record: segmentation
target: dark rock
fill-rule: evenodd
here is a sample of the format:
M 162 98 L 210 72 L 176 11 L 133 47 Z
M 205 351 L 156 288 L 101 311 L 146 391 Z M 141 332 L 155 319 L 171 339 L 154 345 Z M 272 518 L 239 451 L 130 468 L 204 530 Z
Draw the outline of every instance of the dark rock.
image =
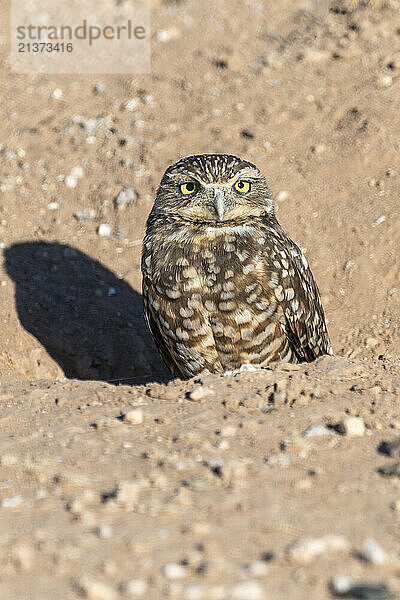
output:
M 400 458 L 400 436 L 390 441 L 382 441 L 378 447 L 378 451 L 391 457 L 396 458 Z
M 378 473 L 384 476 L 389 477 L 400 477 L 400 462 L 396 462 L 389 465 L 386 465 L 378 469 Z

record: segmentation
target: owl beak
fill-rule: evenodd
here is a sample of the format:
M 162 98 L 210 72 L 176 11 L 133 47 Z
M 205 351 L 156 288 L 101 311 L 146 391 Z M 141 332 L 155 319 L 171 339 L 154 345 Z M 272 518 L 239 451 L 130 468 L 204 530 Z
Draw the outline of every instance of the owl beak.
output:
M 222 220 L 226 211 L 225 198 L 224 194 L 222 190 L 218 188 L 217 187 L 214 191 L 214 206 L 220 220 Z

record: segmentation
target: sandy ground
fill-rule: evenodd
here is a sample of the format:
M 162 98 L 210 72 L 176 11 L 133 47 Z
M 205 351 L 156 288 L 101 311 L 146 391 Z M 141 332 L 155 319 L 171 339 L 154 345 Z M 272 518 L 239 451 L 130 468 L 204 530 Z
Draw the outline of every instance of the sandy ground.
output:
M 163 598 L 210 600 L 328 599 L 334 596 L 379 599 L 400 597 L 400 472 L 398 447 L 381 445 L 399 438 L 400 244 L 399 210 L 400 168 L 400 7 L 349 10 L 343 1 L 238 0 L 211 2 L 159 0 L 153 2 L 152 75 L 140 76 L 24 76 L 9 74 L 7 16 L 3 7 L 0 35 L 0 243 L 3 255 L 0 285 L 0 426 L 0 596 L 8 600 Z M 307 255 L 321 291 L 336 356 L 290 369 L 275 365 L 261 373 L 171 381 L 145 328 L 140 298 L 140 252 L 145 223 L 162 171 L 181 156 L 205 151 L 238 154 L 256 163 L 268 177 L 281 223 Z M 111 226 L 108 237 L 98 235 L 101 224 Z M 337 575 L 351 576 L 353 583 L 337 581 Z M 126 203 L 115 201 L 127 187 Z

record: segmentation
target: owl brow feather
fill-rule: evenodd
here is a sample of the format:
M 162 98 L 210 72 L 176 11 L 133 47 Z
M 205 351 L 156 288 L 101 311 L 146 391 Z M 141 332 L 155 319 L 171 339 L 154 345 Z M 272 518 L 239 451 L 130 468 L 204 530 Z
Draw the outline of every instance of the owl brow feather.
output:
M 206 183 L 201 177 L 195 174 L 192 171 L 182 170 L 181 171 L 173 173 L 166 173 L 166 176 L 171 179 L 182 177 L 190 177 L 190 178 L 195 180 L 199 183 L 203 185 Z
M 226 183 L 228 184 L 236 181 L 245 175 L 254 180 L 259 179 L 261 175 L 260 171 L 251 167 L 245 167 L 230 176 Z M 196 180 L 200 183 L 204 185 L 210 185 L 210 182 L 203 180 L 199 174 L 196 174 L 191 171 L 183 169 L 178 172 L 172 173 L 166 173 L 166 177 L 171 179 L 183 176 L 187 176 Z

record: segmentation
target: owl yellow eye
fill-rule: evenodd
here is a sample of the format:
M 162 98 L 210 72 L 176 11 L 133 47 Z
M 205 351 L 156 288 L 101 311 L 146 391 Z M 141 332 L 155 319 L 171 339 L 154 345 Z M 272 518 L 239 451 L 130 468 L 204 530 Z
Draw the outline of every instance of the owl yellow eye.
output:
M 182 194 L 187 195 L 193 194 L 193 193 L 197 191 L 198 187 L 197 183 L 191 182 L 187 182 L 180 185 L 180 190 Z
M 251 186 L 250 182 L 243 180 L 238 180 L 234 185 L 235 190 L 239 192 L 240 193 L 246 193 L 250 191 L 251 187 Z

